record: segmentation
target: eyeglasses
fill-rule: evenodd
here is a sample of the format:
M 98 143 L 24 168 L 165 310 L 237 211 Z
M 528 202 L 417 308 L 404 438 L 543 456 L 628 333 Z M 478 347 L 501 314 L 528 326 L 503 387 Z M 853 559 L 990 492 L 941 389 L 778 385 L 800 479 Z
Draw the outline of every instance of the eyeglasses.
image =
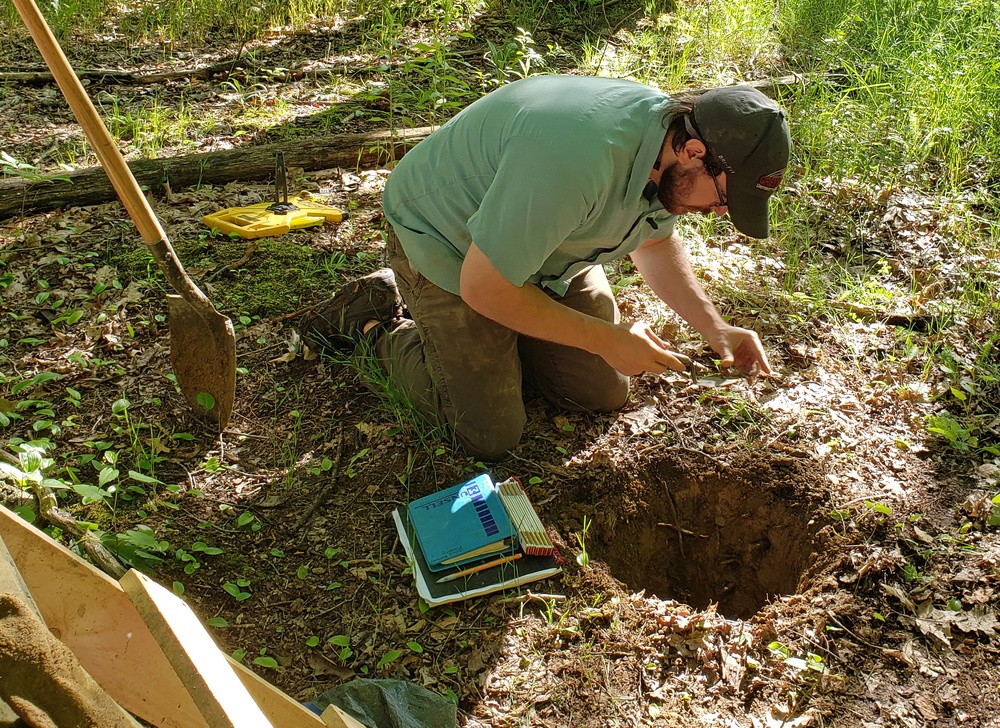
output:
M 714 208 L 728 207 L 728 200 L 723 197 L 718 181 L 718 172 L 716 172 L 713 165 L 710 165 L 707 160 L 705 163 L 706 170 L 711 177 L 717 192 L 719 203 L 714 203 L 708 206 Z
M 728 206 L 728 200 L 724 198 L 718 182 L 718 175 L 720 171 L 717 166 L 716 159 L 691 118 L 692 114 L 684 114 L 684 120 L 685 126 L 689 136 L 701 142 L 705 145 L 707 159 L 703 160 L 706 170 L 711 177 L 717 192 L 718 202 L 708 206 L 711 208 L 719 208 Z

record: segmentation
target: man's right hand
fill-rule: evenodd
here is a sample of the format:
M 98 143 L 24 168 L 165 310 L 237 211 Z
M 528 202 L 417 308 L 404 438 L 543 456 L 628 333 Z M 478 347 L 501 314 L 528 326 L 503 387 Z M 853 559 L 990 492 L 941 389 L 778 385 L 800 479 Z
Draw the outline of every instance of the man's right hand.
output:
M 686 367 L 679 354 L 669 350 L 667 344 L 661 340 L 647 323 L 643 322 L 611 324 L 611 333 L 605 345 L 595 352 L 618 371 L 627 376 L 633 376 L 646 372 L 661 373 L 667 370 L 685 371 Z

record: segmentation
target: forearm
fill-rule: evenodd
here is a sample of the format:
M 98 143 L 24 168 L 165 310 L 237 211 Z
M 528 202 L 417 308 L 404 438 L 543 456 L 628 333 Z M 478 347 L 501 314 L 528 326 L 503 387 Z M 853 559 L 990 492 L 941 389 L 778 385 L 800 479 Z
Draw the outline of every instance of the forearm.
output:
M 515 286 L 500 274 L 477 246 L 473 245 L 466 256 L 461 275 L 460 290 L 463 300 L 478 313 L 514 331 L 535 338 L 600 354 L 611 334 L 612 324 L 559 304 L 534 285 Z
M 725 324 L 718 311 L 697 280 L 692 269 L 679 236 L 674 232 L 670 237 L 659 240 L 649 241 L 631 254 L 632 259 L 643 278 L 652 291 L 691 326 L 710 341 Z

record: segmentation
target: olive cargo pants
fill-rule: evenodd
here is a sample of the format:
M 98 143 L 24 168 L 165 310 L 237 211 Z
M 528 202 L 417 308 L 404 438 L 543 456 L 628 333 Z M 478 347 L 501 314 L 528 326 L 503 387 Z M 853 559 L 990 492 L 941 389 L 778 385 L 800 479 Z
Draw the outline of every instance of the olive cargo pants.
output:
M 517 445 L 526 421 L 521 382 L 527 383 L 556 405 L 569 410 L 602 412 L 620 409 L 628 398 L 629 380 L 599 357 L 576 348 L 563 346 L 520 335 L 473 311 L 461 298 L 434 285 L 411 267 L 394 232 L 388 228 L 387 253 L 400 293 L 413 319 L 404 319 L 376 337 L 374 349 L 389 380 L 423 415 L 450 428 L 469 455 L 493 460 Z M 557 302 L 610 322 L 619 322 L 619 312 L 603 268 L 597 264 L 575 276 L 565 297 L 546 291 Z

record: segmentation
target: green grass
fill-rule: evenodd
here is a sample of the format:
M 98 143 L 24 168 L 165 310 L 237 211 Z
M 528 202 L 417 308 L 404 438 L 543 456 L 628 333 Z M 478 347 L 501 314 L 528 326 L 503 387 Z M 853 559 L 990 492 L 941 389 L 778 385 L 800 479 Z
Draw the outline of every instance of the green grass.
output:
M 382 369 L 371 339 L 365 338 L 360 341 L 356 350 L 350 354 L 331 348 L 323 352 L 323 356 L 335 366 L 348 368 L 356 374 L 357 378 L 379 397 L 385 410 L 395 423 L 395 435 L 401 433 L 409 441 L 417 443 L 430 454 L 440 449 L 442 443 L 450 443 L 453 450 L 457 450 L 457 444 L 446 425 L 420 410 L 407 393 L 401 389 L 396 381 Z
M 798 148 L 816 158 L 817 172 L 862 176 L 890 183 L 902 180 L 919 182 L 939 192 L 947 192 L 975 180 L 985 163 L 995 164 L 1000 145 L 997 111 L 1000 106 L 1000 30 L 995 23 L 1000 7 L 996 2 L 913 0 L 890 2 L 830 2 L 815 27 L 809 25 L 816 3 L 808 0 L 782 5 L 790 56 L 805 73 L 828 71 L 844 74 L 843 85 L 831 86 L 799 105 Z
M 94 0 L 78 0 L 70 2 L 38 3 L 57 38 L 63 39 L 74 33 L 96 32 L 112 19 L 121 33 L 136 41 L 201 40 L 210 35 L 247 40 L 258 37 L 276 26 L 299 26 L 316 17 L 334 17 L 342 13 L 354 13 L 358 4 L 343 0 L 235 0 L 222 3 L 212 0 L 184 0 L 180 2 L 155 2 L 148 0 L 116 6 Z M 5 3 L 0 11 L 0 20 L 19 26 L 19 20 L 11 3 Z

